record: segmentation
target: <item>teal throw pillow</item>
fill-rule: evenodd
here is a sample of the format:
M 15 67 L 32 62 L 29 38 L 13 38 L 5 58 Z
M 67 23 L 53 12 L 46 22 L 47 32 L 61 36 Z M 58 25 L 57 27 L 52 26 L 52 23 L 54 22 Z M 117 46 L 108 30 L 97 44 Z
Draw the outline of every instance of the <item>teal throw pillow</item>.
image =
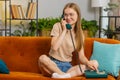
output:
M 8 74 L 9 73 L 9 69 L 7 67 L 5 63 L 1 58 L 0 60 L 0 73 Z
M 102 71 L 104 70 L 105 71 L 109 74 L 110 74 L 116 77 L 118 76 L 120 67 L 120 44 L 111 44 L 103 43 L 95 41 L 94 40 L 93 52 L 91 58 L 91 60 L 97 60 L 99 64 L 99 70 Z

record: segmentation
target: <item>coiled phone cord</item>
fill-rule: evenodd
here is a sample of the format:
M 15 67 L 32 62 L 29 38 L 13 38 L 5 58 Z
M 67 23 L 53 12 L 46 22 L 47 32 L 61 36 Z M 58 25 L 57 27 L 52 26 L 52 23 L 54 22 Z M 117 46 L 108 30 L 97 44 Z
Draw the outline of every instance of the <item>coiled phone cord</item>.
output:
M 70 28 L 70 34 L 73 45 L 75 51 L 76 49 L 75 48 L 75 44 L 74 43 L 72 33 Z M 80 62 L 78 59 L 79 63 L 78 63 L 80 71 L 82 72 L 81 65 L 80 67 Z M 77 58 L 79 59 L 78 54 L 78 52 L 76 51 L 74 52 L 77 52 L 76 55 Z

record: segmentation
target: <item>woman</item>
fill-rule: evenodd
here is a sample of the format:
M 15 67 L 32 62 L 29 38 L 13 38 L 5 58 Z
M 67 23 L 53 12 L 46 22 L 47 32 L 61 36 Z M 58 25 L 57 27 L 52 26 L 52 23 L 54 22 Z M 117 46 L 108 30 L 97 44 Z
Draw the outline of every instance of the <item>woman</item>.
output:
M 81 27 L 81 16 L 79 7 L 74 3 L 67 3 L 63 10 L 63 14 L 64 18 L 59 22 L 55 24 L 54 25 L 52 30 L 51 33 L 52 38 L 51 43 L 51 48 L 49 53 L 49 57 L 45 55 L 41 55 L 39 58 L 39 65 L 40 69 L 44 70 L 46 73 L 51 75 L 53 79 L 54 78 L 68 78 L 76 76 L 82 75 L 86 69 L 98 70 L 97 69 L 98 65 L 97 61 L 88 61 L 84 54 L 84 50 L 83 46 L 84 44 L 84 40 L 83 33 Z M 73 41 L 75 44 L 76 50 L 78 53 L 78 55 L 80 62 L 84 63 L 79 67 L 79 65 L 73 66 L 72 66 L 70 62 L 72 61 L 72 52 L 74 52 L 74 49 L 72 41 L 71 42 L 70 29 L 69 31 L 66 27 L 66 24 L 70 24 L 72 28 L 71 31 L 71 33 L 73 37 Z M 81 71 L 80 69 L 81 67 Z

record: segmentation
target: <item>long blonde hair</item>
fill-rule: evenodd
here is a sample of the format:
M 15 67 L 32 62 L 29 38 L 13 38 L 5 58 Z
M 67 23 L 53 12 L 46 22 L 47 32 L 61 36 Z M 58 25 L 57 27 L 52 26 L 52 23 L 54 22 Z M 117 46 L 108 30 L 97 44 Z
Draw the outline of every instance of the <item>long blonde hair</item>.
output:
M 70 3 L 66 4 L 66 5 L 63 10 L 63 15 L 66 8 L 71 8 L 75 10 L 78 16 L 77 21 L 75 25 L 74 32 L 75 30 L 75 36 L 76 46 L 76 50 L 79 51 L 80 51 L 84 44 L 83 37 L 83 32 L 81 26 L 81 16 L 80 9 L 77 4 L 73 3 Z

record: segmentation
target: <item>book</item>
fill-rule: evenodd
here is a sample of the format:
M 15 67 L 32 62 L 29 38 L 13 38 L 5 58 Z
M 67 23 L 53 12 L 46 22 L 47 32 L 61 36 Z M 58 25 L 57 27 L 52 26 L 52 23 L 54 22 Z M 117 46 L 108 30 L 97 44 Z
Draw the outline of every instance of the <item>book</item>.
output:
M 20 15 L 22 19 L 25 19 L 26 18 L 25 14 L 21 5 L 18 6 Z
M 18 7 L 18 5 L 15 5 L 15 10 L 16 18 L 19 19 L 21 18 L 20 15 Z
M 17 18 L 16 14 L 15 13 L 15 5 L 10 5 L 12 18 L 13 19 Z
M 12 19 L 17 19 L 21 18 L 20 15 L 18 7 L 18 5 L 11 5 L 10 4 L 11 8 Z
M 30 19 L 33 19 L 35 15 L 37 3 L 35 2 L 33 3 L 32 4 L 32 13 L 31 11 Z
M 31 14 L 32 10 L 33 3 L 31 2 L 29 2 L 28 5 L 27 14 L 26 12 L 27 19 L 30 19 Z

